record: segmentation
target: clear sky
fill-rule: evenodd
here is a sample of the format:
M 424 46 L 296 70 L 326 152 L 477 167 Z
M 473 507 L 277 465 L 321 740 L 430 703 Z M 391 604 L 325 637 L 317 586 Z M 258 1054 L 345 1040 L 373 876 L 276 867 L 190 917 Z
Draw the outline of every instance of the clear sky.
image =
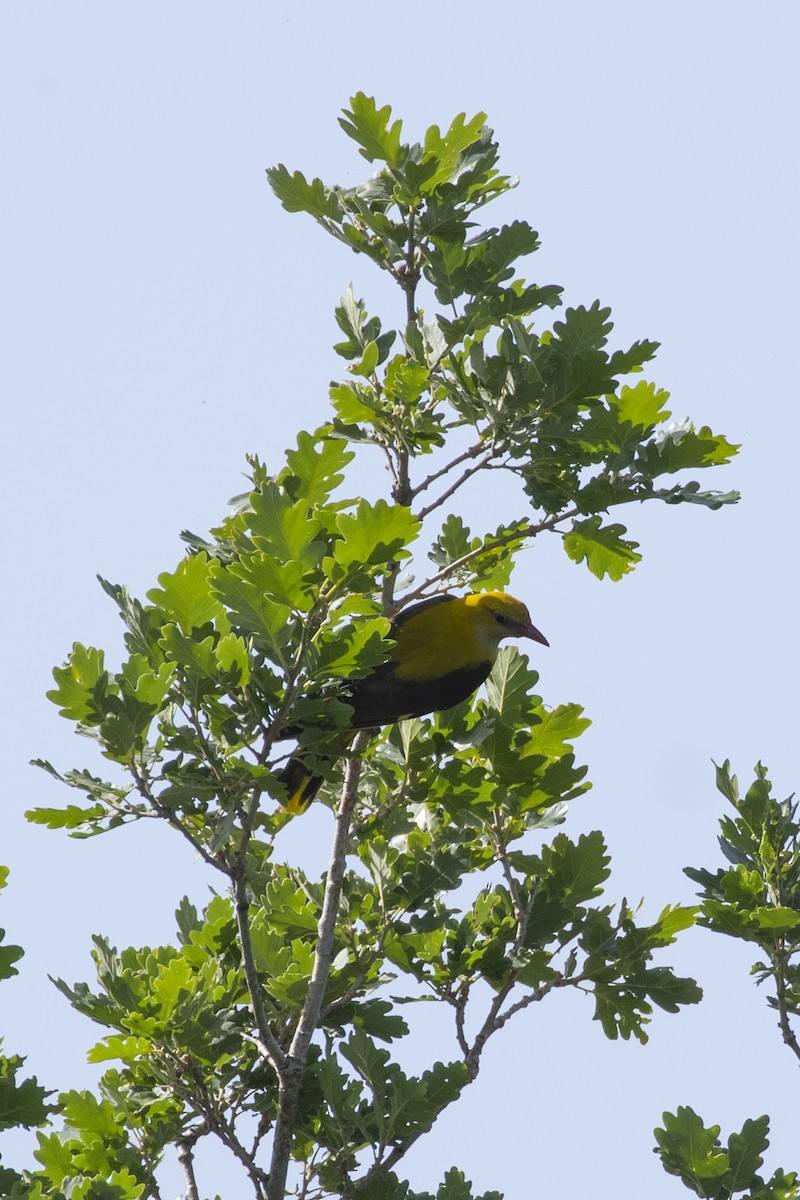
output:
M 283 212 L 267 188 L 263 168 L 279 161 L 346 185 L 370 172 L 335 122 L 356 89 L 392 105 L 412 137 L 460 112 L 485 111 L 500 140 L 503 168 L 521 180 L 497 218 L 524 217 L 539 230 L 544 248 L 525 266 L 532 281 L 565 285 L 567 303 L 610 303 L 620 346 L 643 336 L 663 342 L 651 376 L 672 392 L 672 409 L 743 443 L 741 457 L 703 483 L 744 493 L 739 507 L 720 511 L 645 506 L 626 514 L 645 560 L 623 584 L 600 583 L 567 560 L 556 537 L 523 555 L 512 585 L 552 644 L 536 658 L 546 702 L 580 701 L 595 724 L 577 748 L 595 788 L 573 806 L 565 831 L 605 830 L 613 857 L 610 899 L 645 897 L 645 916 L 693 895 L 684 865 L 717 865 L 716 823 L 722 809 L 709 759 L 730 756 L 741 778 L 762 758 L 782 795 L 798 785 L 797 456 L 798 111 L 800 10 L 794 1 L 736 2 L 409 3 L 357 9 L 320 3 L 5 2 L 0 10 L 3 248 L 0 288 L 4 543 L 3 813 L 0 860 L 12 868 L 0 923 L 26 950 L 19 978 L 0 986 L 0 1030 L 48 1086 L 81 1086 L 95 1077 L 84 1056 L 98 1032 L 74 1014 L 45 978 L 91 979 L 90 934 L 102 931 L 118 946 L 171 940 L 174 907 L 184 892 L 203 904 L 209 880 L 184 846 L 153 823 L 84 843 L 25 824 L 23 809 L 72 799 L 26 763 L 40 755 L 63 767 L 87 763 L 90 753 L 43 696 L 74 639 L 119 652 L 121 628 L 96 572 L 142 595 L 181 556 L 180 529 L 205 532 L 243 485 L 244 454 L 255 451 L 275 468 L 298 430 L 324 421 L 328 380 L 339 370 L 332 308 L 348 282 L 391 324 L 401 306 L 377 274 L 309 221 Z M 495 1040 L 476 1083 L 407 1160 L 413 1186 L 432 1189 L 453 1160 L 476 1184 L 514 1197 L 574 1194 L 664 1200 L 683 1193 L 652 1156 L 652 1130 L 664 1109 L 687 1103 L 728 1131 L 749 1116 L 773 1115 L 769 1167 L 800 1168 L 796 1069 L 739 945 L 693 930 L 663 960 L 700 979 L 707 1001 L 679 1016 L 656 1015 L 649 1046 L 607 1043 L 581 997 L 552 996 Z M 325 862 L 331 815 L 321 807 L 296 824 L 292 849 L 311 867 Z M 202 1192 L 233 1194 L 233 1178 L 211 1156 L 200 1166 Z M 20 1167 L 28 1136 L 0 1137 L 4 1161 Z M 493 525 L 486 495 L 463 503 L 481 527 Z M 447 1050 L 428 1044 L 407 1051 L 413 1063 Z M 364 488 L 384 486 L 379 469 L 364 465 Z

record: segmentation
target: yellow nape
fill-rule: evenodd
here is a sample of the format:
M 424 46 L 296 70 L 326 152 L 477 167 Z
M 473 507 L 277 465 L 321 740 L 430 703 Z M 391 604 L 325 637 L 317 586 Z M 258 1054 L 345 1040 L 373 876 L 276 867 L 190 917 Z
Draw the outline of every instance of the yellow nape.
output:
M 493 664 L 497 656 L 500 641 L 507 637 L 527 637 L 548 644 L 532 624 L 526 606 L 514 597 L 502 592 L 486 592 L 469 594 L 423 605 L 398 627 L 390 660 L 399 679 L 429 680 L 483 663 Z

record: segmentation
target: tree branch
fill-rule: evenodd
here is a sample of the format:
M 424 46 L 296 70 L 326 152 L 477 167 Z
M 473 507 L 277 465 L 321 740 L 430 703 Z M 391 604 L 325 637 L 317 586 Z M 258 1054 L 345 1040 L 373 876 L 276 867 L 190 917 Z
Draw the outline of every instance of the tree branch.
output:
M 580 510 L 576 507 L 543 519 L 543 520 L 489 540 L 450 563 L 403 597 L 404 605 L 423 596 L 432 585 L 445 579 L 481 555 L 517 540 L 524 541 L 533 538 L 543 531 L 553 529 L 558 523 L 578 515 Z
M 776 999 L 779 1016 L 779 1025 L 784 1043 L 788 1046 L 797 1059 L 800 1060 L 800 1043 L 790 1024 L 788 1008 L 786 998 L 786 979 L 785 975 L 786 957 L 785 951 L 779 958 L 777 954 L 773 960 L 775 969 L 776 991 Z
M 131 774 L 135 780 L 137 791 L 150 806 L 157 817 L 164 820 L 177 831 L 191 844 L 195 851 L 205 863 L 229 877 L 229 873 L 226 865 L 214 857 L 199 840 L 186 827 L 180 819 L 177 813 L 164 806 L 151 790 L 143 774 L 131 758 L 129 765 Z
M 485 448 L 486 442 L 479 441 L 454 458 L 444 466 L 426 477 L 414 490 L 414 497 L 418 496 L 440 478 L 462 463 L 478 456 Z
M 434 501 L 422 509 L 416 514 L 419 520 L 422 520 L 447 500 L 474 474 L 489 465 L 496 452 L 491 449 L 477 462 L 468 468 Z
M 416 320 L 415 296 L 417 283 L 419 278 L 419 268 L 416 263 L 416 232 L 415 223 L 416 213 L 413 207 L 409 209 L 408 220 L 408 237 L 405 260 L 405 267 L 402 277 L 401 282 L 406 298 L 406 321 L 409 325 Z
M 528 1007 L 530 1004 L 539 1002 L 547 996 L 550 991 L 563 987 L 574 986 L 580 990 L 581 977 L 569 978 L 559 975 L 528 994 L 512 1005 L 503 1013 L 497 1016 L 492 1032 L 496 1032 L 504 1026 L 514 1015 Z
M 185 1200 L 199 1200 L 199 1194 L 194 1169 L 193 1152 L 194 1140 L 183 1138 L 176 1143 L 177 1157 L 183 1178 L 185 1190 Z
M 286 1069 L 286 1058 L 271 1028 L 264 1004 L 262 990 L 255 962 L 249 919 L 250 904 L 245 864 L 237 861 L 234 865 L 233 880 L 237 926 L 244 970 L 253 1015 L 259 1036 L 258 1045 L 261 1052 L 271 1064 L 280 1081 Z
M 288 1167 L 291 1151 L 299 1097 L 306 1069 L 311 1040 L 318 1025 L 332 960 L 335 928 L 344 876 L 352 813 L 357 797 L 361 763 L 360 755 L 370 738 L 372 732 L 365 730 L 358 733 L 353 741 L 336 818 L 336 822 L 318 931 L 317 947 L 310 981 L 305 1001 L 286 1060 L 285 1069 L 280 1079 L 279 1102 L 266 1200 L 284 1200 Z

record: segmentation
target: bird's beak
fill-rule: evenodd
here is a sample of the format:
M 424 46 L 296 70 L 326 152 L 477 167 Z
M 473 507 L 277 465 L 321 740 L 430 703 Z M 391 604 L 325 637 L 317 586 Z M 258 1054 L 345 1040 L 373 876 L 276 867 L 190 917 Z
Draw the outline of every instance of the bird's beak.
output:
M 549 648 L 549 643 L 545 636 L 530 622 L 520 630 L 520 635 L 535 641 Z

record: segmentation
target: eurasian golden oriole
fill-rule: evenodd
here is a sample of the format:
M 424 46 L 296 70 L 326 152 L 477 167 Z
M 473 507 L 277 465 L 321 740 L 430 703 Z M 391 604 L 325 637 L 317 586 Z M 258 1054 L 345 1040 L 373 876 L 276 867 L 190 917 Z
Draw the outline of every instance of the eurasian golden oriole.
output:
M 526 605 L 508 594 L 496 591 L 456 597 L 445 593 L 417 603 L 400 612 L 393 620 L 388 659 L 364 678 L 351 680 L 343 685 L 337 696 L 353 708 L 350 725 L 353 730 L 375 727 L 449 708 L 469 697 L 489 676 L 503 638 L 526 637 L 547 646 L 548 642 L 531 621 Z M 316 796 L 324 777 L 310 769 L 300 748 L 279 775 L 286 788 L 285 808 L 292 814 L 303 813 Z M 328 747 L 314 749 L 316 757 L 335 759 L 341 755 L 349 736 L 338 731 Z

